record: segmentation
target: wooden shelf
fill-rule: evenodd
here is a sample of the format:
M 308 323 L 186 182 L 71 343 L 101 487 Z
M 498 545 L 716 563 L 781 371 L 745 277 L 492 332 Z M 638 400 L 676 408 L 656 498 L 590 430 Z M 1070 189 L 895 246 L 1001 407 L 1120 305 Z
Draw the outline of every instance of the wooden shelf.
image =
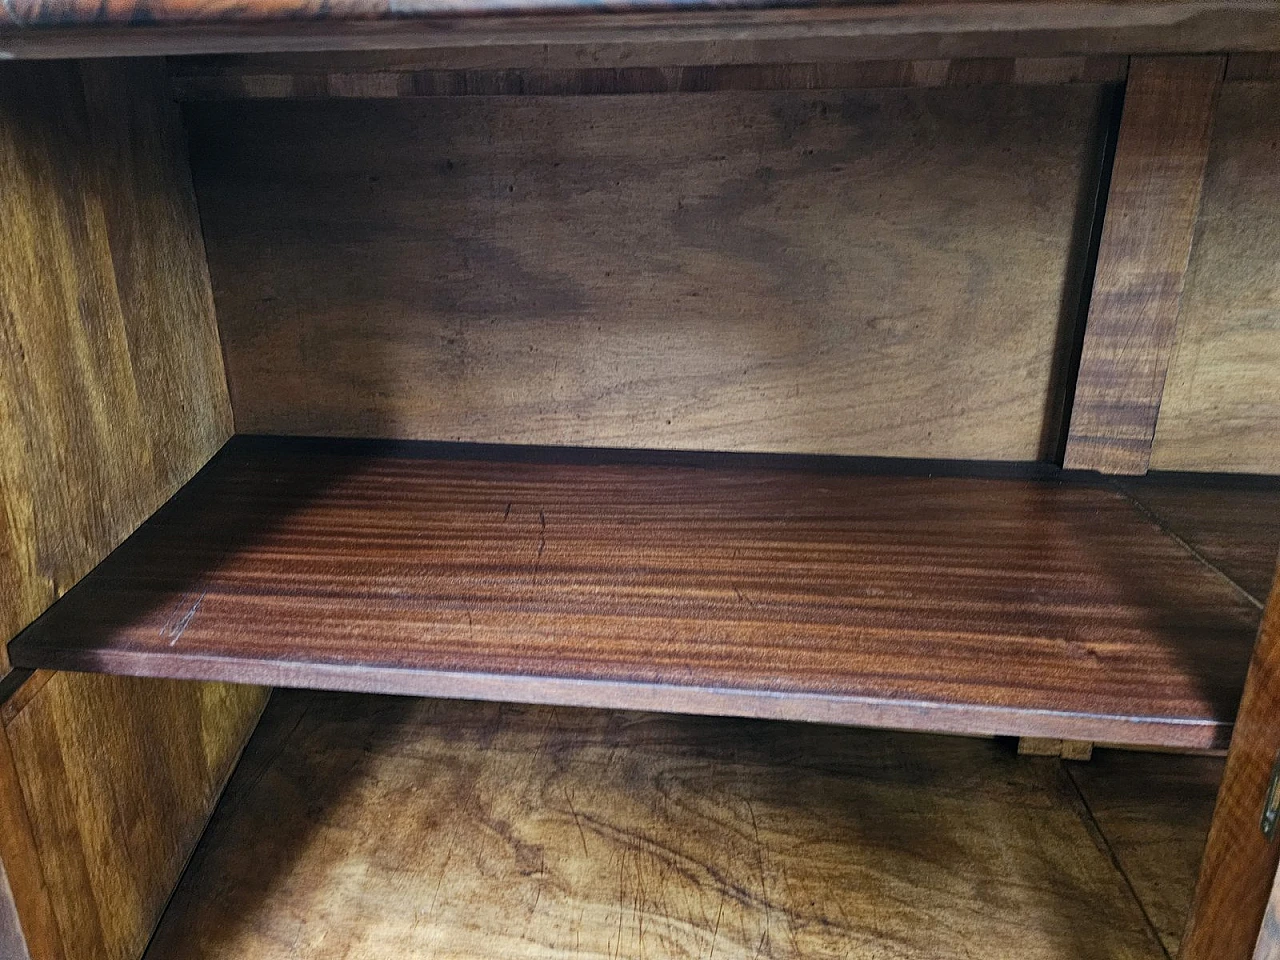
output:
M 234 441 L 182 492 L 10 646 L 15 665 L 361 691 L 784 718 L 911 729 L 1201 747 L 1226 744 L 1260 615 L 1256 603 L 1108 484 L 1047 479 L 870 474 L 839 466 L 722 457 L 690 464 L 551 462 L 535 457 L 444 459 L 364 444 Z

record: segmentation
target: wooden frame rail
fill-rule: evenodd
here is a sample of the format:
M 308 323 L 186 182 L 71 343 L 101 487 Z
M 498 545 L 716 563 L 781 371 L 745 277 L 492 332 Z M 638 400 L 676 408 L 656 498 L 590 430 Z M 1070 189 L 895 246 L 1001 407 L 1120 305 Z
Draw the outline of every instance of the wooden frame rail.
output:
M 640 0 L 614 5 L 607 14 L 576 0 L 475 1 L 444 4 L 353 0 L 319 6 L 293 0 L 263 0 L 242 4 L 187 0 L 163 0 L 159 3 L 15 0 L 0 12 L 0 54 L 9 59 L 302 51 L 466 48 L 550 50 L 568 45 L 589 45 L 608 60 L 611 50 L 626 50 L 640 63 L 655 55 L 673 64 L 920 58 L 1205 53 L 1228 50 L 1263 53 L 1280 51 L 1280 12 L 1270 0 L 1143 0 L 1136 2 L 997 0 L 958 3 L 914 2 L 797 7 L 778 4 L 669 3 Z
M 1137 58 L 1131 64 L 1123 112 L 1067 442 L 1065 466 L 1127 475 L 1147 472 L 1166 373 L 1174 343 L 1180 299 L 1192 243 L 1208 156 L 1215 102 L 1226 66 L 1224 58 Z
M 1280 859 L 1280 839 L 1266 839 L 1260 827 L 1261 814 L 1274 764 L 1280 756 L 1280 578 L 1278 574 L 1259 635 L 1236 725 L 1190 918 L 1178 960 L 1248 960 L 1257 948 L 1259 957 L 1276 955 L 1275 924 L 1262 926 Z

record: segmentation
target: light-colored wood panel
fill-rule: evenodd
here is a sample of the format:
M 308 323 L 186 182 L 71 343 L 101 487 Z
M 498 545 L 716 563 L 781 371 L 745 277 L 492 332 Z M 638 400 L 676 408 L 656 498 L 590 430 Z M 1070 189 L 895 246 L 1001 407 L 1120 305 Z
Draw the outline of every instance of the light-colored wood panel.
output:
M 449 68 L 447 58 L 400 53 L 393 55 L 299 57 L 183 58 L 171 62 L 175 96 L 183 100 L 371 98 L 375 99 L 430 96 L 468 96 L 656 93 L 788 89 L 811 90 L 1121 82 L 1127 74 L 1128 59 L 1121 57 L 1008 58 L 904 60 L 687 66 L 579 65 L 592 60 L 589 51 L 569 49 L 558 66 L 529 68 Z
M 905 960 L 1154 960 L 1165 957 L 1152 929 L 1104 849 L 1058 760 L 1016 757 L 1007 744 L 806 725 L 281 691 L 276 697 L 148 952 L 147 960 L 449 958 L 830 958 L 891 956 Z M 1186 808 L 1151 804 L 1150 817 L 1187 817 Z
M 55 893 L 46 883 L 8 737 L 0 728 L 0 852 L 25 948 L 35 960 L 66 960 L 52 902 Z M 33 675 L 25 671 L 13 671 L 5 678 L 2 691 L 5 705 L 14 704 L 16 698 L 10 695 L 20 686 L 27 687 Z M 52 676 L 44 673 L 35 676 Z
M 0 830 L 27 834 L 30 860 L 6 860 L 7 867 L 37 875 L 44 889 L 24 891 L 17 905 L 33 960 L 135 960 L 141 953 L 245 741 L 265 703 L 267 691 L 257 687 L 142 680 L 67 673 L 49 675 L 33 697 L 4 719 L 5 747 L 11 758 L 6 788 L 19 794 L 20 811 L 8 811 Z
M 166 95 L 167 83 L 161 65 L 137 62 L 86 66 L 72 64 L 0 65 L 0 374 L 0 642 L 6 642 L 102 558 L 199 468 L 230 434 L 230 415 L 204 257 L 177 114 Z
M 1141 474 L 1147 471 L 1170 356 L 1208 154 L 1214 107 L 1225 65 L 1223 57 L 1139 58 L 1131 63 L 1075 391 L 1064 461 L 1067 467 L 1121 474 Z
M 1176 956 L 1194 892 L 1195 881 L 1209 828 L 1214 802 L 1223 771 L 1222 759 L 1196 756 L 1175 756 L 1103 749 L 1096 752 L 1089 763 L 1070 764 L 1068 771 L 1080 789 L 1092 817 L 1106 839 L 1171 957 Z
M 1280 83 L 1228 84 L 1221 95 L 1202 207 L 1178 324 L 1178 335 L 1156 432 L 1152 466 L 1165 469 L 1280 473 Z
M 1248 675 L 1205 852 L 1192 911 L 1179 960 L 1248 960 L 1254 953 L 1280 857 L 1280 845 L 1264 836 L 1260 823 L 1272 769 L 1280 754 L 1280 593 L 1280 573 L 1273 586 Z
M 136 63 L 0 65 L 0 489 L 0 641 L 6 642 L 107 554 L 199 468 L 231 433 L 230 410 L 181 126 L 160 64 Z M 172 684 L 50 673 L 14 674 L 0 684 L 0 853 L 21 930 L 33 960 L 132 960 L 139 955 L 267 694 L 262 689 Z
M 829 93 L 730 93 L 666 96 L 187 105 L 193 154 L 238 429 L 252 432 L 670 448 L 697 448 L 1029 460 L 1045 455 L 1056 433 L 1055 373 L 1062 322 L 1076 293 L 1077 208 L 1093 181 L 1103 95 L 1095 86 Z
M 1077 761 L 1089 761 L 1092 757 L 1094 746 L 1093 741 L 1066 740 L 1055 738 L 1033 737 L 1019 737 L 1017 744 L 1018 755 L 1029 756 L 1045 756 Z

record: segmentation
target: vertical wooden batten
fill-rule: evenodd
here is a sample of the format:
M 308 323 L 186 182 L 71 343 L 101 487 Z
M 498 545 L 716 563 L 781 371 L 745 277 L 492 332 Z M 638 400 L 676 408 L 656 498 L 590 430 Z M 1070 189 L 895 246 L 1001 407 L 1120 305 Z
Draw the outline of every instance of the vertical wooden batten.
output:
M 8 672 L 6 643 L 113 549 L 197 471 L 231 435 L 231 417 L 203 249 L 179 116 L 169 97 L 166 71 L 154 61 L 0 65 L 0 677 Z M 29 960 L 136 960 L 267 697 L 263 688 L 174 683 L 167 684 L 43 672 L 8 674 L 0 684 L 0 863 L 12 908 L 7 915 L 0 887 L 0 957 L 16 951 L 4 938 L 20 933 Z
M 1192 909 L 1179 960 L 1248 960 L 1253 954 L 1280 858 L 1280 839 L 1267 840 L 1259 824 L 1274 763 L 1280 755 L 1280 635 L 1280 576 L 1276 579 L 1260 632 L 1235 728 Z
M 1225 69 L 1225 57 L 1135 58 L 1131 64 L 1066 447 L 1065 466 L 1117 474 L 1144 474 L 1148 467 L 1164 383 L 1174 342 L 1180 298 L 1189 258 L 1209 150 L 1214 107 Z

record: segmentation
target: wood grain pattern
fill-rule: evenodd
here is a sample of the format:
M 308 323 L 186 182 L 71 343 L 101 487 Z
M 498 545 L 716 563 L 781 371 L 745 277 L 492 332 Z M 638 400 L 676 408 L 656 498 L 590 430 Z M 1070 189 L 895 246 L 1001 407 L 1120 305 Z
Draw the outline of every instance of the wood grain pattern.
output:
M 0 852 L 25 946 L 33 960 L 66 960 L 52 902 L 59 892 L 51 889 L 45 881 L 11 747 L 7 736 L 0 732 Z M 4 680 L 6 695 L 32 677 L 28 671 L 13 671 Z M 6 697 L 5 704 L 12 703 L 12 697 Z M 51 674 L 41 673 L 35 675 L 44 678 Z
M 1146 478 L 1126 478 L 1119 486 L 1153 515 L 1164 528 L 1176 536 L 1241 587 L 1261 605 L 1265 603 L 1280 558 L 1280 478 L 1210 478 L 1194 475 L 1173 476 L 1153 474 Z
M 1280 960 L 1280 873 L 1278 873 L 1269 898 L 1253 956 L 1253 960 Z
M 1201 211 L 1178 322 L 1178 337 L 1169 372 L 1152 457 L 1153 466 L 1161 469 L 1280 473 L 1280 299 L 1280 83 L 1243 83 L 1226 86 L 1220 101 Z
M 36 693 L 3 715 L 4 763 L 0 763 L 0 792 L 11 795 L 10 803 L 0 803 L 0 831 L 10 836 L 1 852 L 11 882 L 19 872 L 24 885 L 14 893 L 32 960 L 132 960 L 140 955 L 265 702 L 268 691 L 260 688 L 61 673 L 44 677 Z
M 1156 929 L 1169 956 L 1176 957 L 1194 893 L 1195 882 L 1209 829 L 1215 798 L 1222 777 L 1224 761 L 1216 758 L 1134 753 L 1100 749 L 1087 764 L 1070 764 L 1066 770 L 1080 790 L 1089 812 Z
M 1229 83 L 1265 81 L 1280 81 L 1280 54 L 1272 53 L 1242 53 L 1229 55 L 1227 66 L 1225 81 Z
M 776 61 L 814 62 L 829 59 L 1037 56 L 1280 50 L 1280 14 L 1269 0 L 1143 0 L 1139 2 L 1036 2 L 1029 0 L 954 3 L 756 4 L 677 3 L 682 9 L 634 13 L 659 6 L 650 0 L 612 5 L 611 10 L 573 0 L 499 0 L 452 4 L 431 0 L 347 0 L 319 5 L 286 0 L 231 4 L 221 0 L 167 0 L 143 4 L 133 0 L 92 3 L 82 0 L 13 0 L 0 16 L 0 53 L 13 57 L 70 57 L 266 51 L 523 45 L 547 47 L 570 43 L 616 44 L 636 49 L 672 44 L 676 63 L 703 63 L 702 52 L 722 63 Z M 361 10 L 373 16 L 392 12 L 395 19 L 357 19 Z M 138 28 L 111 26 L 141 16 Z M 27 28 L 5 25 L 15 19 Z
M 101 559 L 197 470 L 229 435 L 231 423 L 207 274 L 178 115 L 168 98 L 165 71 L 156 63 L 0 65 L 0 497 L 0 641 L 7 641 Z M 0 688 L 0 859 L 31 960 L 133 960 L 141 951 L 266 695 L 263 690 L 39 673 L 33 676 L 8 675 Z
M 167 98 L 165 73 L 157 64 L 125 63 L 106 65 L 0 65 L 0 376 L 0 647 L 101 559 L 198 469 L 230 434 L 231 423 L 208 277 L 177 112 Z
M 331 21 L 418 18 L 458 18 L 529 13 L 601 13 L 601 5 L 583 0 L 295 0 L 149 0 L 108 0 L 96 4 L 90 0 L 14 0 L 3 7 L 2 25 L 61 27 L 76 24 L 247 22 L 325 20 Z M 930 26 L 938 32 L 958 32 L 986 19 L 989 29 L 1009 28 L 1009 20 L 1062 31 L 1083 27 L 1119 29 L 1160 23 L 1175 32 L 1180 20 L 1197 17 L 1210 20 L 1209 29 L 1231 27 L 1240 35 L 1240 24 L 1227 24 L 1233 13 L 1237 21 L 1265 9 L 1265 5 L 1245 0 L 1226 2 L 1191 2 L 1187 0 L 1144 0 L 1138 3 L 1097 5 L 1075 0 L 1056 4 L 1033 0 L 998 3 L 955 4 L 916 0 L 893 0 L 886 4 L 857 3 L 847 4 L 809 0 L 614 0 L 605 11 L 612 13 L 659 11 L 673 28 L 679 26 L 678 14 L 683 11 L 809 9 L 834 6 L 865 21 L 906 23 L 944 15 Z M 1258 38 L 1242 37 L 1250 50 L 1258 45 Z
M 1063 740 L 1054 738 L 1020 737 L 1017 743 L 1017 754 L 1024 756 L 1045 756 L 1077 761 L 1089 761 L 1092 757 L 1094 745 L 1091 741 Z
M 1075 392 L 1065 456 L 1066 467 L 1122 474 L 1146 473 L 1171 351 L 1207 159 L 1215 104 L 1224 68 L 1223 57 L 1197 58 L 1138 58 L 1131 64 Z
M 1219 795 L 1180 960 L 1246 960 L 1252 958 L 1280 857 L 1280 844 L 1266 840 L 1258 826 L 1272 768 L 1280 752 L 1280 589 L 1274 586 L 1253 656 Z
M 651 70 L 655 76 L 679 77 L 681 83 L 700 76 L 711 80 L 761 83 L 765 79 L 839 78 L 839 87 L 902 86 L 956 83 L 976 68 L 982 82 L 1003 82 L 1012 73 L 1014 81 L 1033 83 L 1118 82 L 1127 74 L 1128 57 L 1116 55 L 966 58 L 954 56 L 903 57 L 872 59 L 836 56 L 834 49 L 818 60 L 786 59 L 728 62 L 705 51 L 702 58 L 680 61 L 666 44 L 617 46 L 576 43 L 563 45 L 458 47 L 294 53 L 198 55 L 170 58 L 167 63 L 175 92 L 208 90 L 234 92 L 238 80 L 248 83 L 248 78 L 296 78 L 299 92 L 323 90 L 328 76 L 482 74 L 495 77 L 502 72 L 591 75 L 597 71 Z
M 1165 955 L 1106 852 L 1058 761 L 1017 757 L 1002 743 L 813 726 L 281 691 L 276 698 L 167 914 L 145 960 L 274 960 L 446 956 L 457 959 L 502 957 L 825 958 L 888 956 L 912 960 L 1158 960 Z M 1150 821 L 1202 821 L 1207 809 L 1158 797 L 1145 810 Z M 1169 874 L 1184 870 L 1175 856 Z
M 721 93 L 702 96 L 575 97 L 187 104 L 186 116 L 239 432 L 495 442 L 1035 460 L 1057 442 L 1054 374 L 1063 355 L 1061 326 L 1078 294 L 1077 209 L 1096 183 L 1104 94 L 1095 86 L 827 93 Z
M 790 718 L 905 728 L 1204 747 L 1226 742 L 1256 625 L 1257 608 L 1108 487 L 1025 480 L 878 475 L 743 465 L 706 467 L 436 459 L 370 454 L 365 446 L 235 442 L 168 506 L 11 646 L 18 665 L 384 692 Z
M 334 57 L 182 58 L 172 62 L 173 93 L 181 100 L 370 98 L 374 99 L 439 96 L 598 95 L 788 89 L 807 90 L 962 87 L 1017 84 L 1122 83 L 1129 64 L 1125 57 L 1098 57 L 949 59 L 685 66 L 556 66 L 458 69 L 436 66 L 439 61 L 400 53 L 394 56 Z M 591 55 L 591 51 L 575 51 L 565 58 L 570 63 Z
M 20 921 L 3 865 L 3 859 L 0 857 L 0 955 L 10 960 L 30 960 Z

